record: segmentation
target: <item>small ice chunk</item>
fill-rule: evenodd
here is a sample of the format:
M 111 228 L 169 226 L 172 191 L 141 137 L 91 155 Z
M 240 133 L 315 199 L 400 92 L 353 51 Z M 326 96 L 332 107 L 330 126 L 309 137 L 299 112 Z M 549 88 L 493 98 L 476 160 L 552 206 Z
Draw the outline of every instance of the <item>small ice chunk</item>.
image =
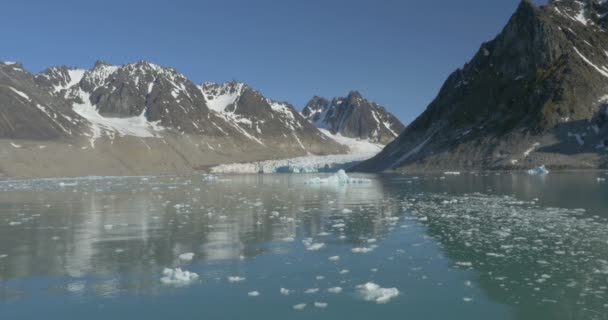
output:
M 356 288 L 359 294 L 363 299 L 367 301 L 372 301 L 381 304 L 388 303 L 392 299 L 396 298 L 399 294 L 399 290 L 396 288 L 383 288 L 376 284 L 371 282 L 362 285 L 358 285 Z
M 344 274 L 348 274 L 350 271 L 348 269 L 344 269 L 340 271 L 339 274 L 344 275 Z
M 357 248 L 352 248 L 351 251 L 353 253 L 368 253 L 374 250 L 370 247 L 355 247 Z
M 304 293 L 307 294 L 314 294 L 318 292 L 320 290 L 317 288 L 312 288 L 305 290 Z
M 229 275 L 228 280 L 230 283 L 234 283 L 241 282 L 246 280 L 246 278 L 237 276 L 230 276 Z
M 293 306 L 293 309 L 298 310 L 304 310 L 302 309 L 306 308 L 307 305 L 304 303 L 299 303 L 301 304 L 297 304 Z
M 283 288 L 280 288 L 280 294 L 286 296 L 290 295 L 292 292 L 291 290 Z
M 313 243 L 312 237 L 307 239 L 305 239 L 302 241 L 308 251 L 317 251 L 323 248 L 326 245 L 323 243 Z
M 533 175 L 545 175 L 549 173 L 550 172 L 546 169 L 545 165 L 543 165 L 536 168 L 528 170 L 528 174 Z
M 315 302 L 314 305 L 315 307 L 320 308 L 325 308 L 329 305 L 327 303 L 321 302 Z
M 219 177 L 214 175 L 205 175 L 202 180 L 205 182 L 214 182 L 219 180 Z
M 353 211 L 347 208 L 344 208 L 342 211 L 343 214 L 349 214 L 353 213 Z
M 311 185 L 327 184 L 330 185 L 338 185 L 357 184 L 370 183 L 370 180 L 368 179 L 350 178 L 344 170 L 339 170 L 337 173 L 327 178 L 322 179 L 317 177 L 310 180 L 305 183 Z
M 472 302 L 473 299 L 468 297 L 463 297 L 463 301 L 467 303 Z
M 340 260 L 340 256 L 334 256 L 327 258 L 331 261 L 338 261 Z
M 333 288 L 329 288 L 328 287 L 327 292 L 335 294 L 338 294 L 342 292 L 344 290 L 340 287 L 331 287 Z
M 171 269 L 166 267 L 163 271 L 163 277 L 161 278 L 161 282 L 167 285 L 182 286 L 187 285 L 194 281 L 195 281 L 199 278 L 198 274 L 194 273 L 195 272 L 184 271 L 180 268 Z
M 183 253 L 178 256 L 179 259 L 185 261 L 189 261 L 193 260 L 193 258 L 195 254 L 193 253 Z
M 252 291 L 248 292 L 248 295 L 252 297 L 256 297 L 260 295 L 261 294 L 257 291 Z

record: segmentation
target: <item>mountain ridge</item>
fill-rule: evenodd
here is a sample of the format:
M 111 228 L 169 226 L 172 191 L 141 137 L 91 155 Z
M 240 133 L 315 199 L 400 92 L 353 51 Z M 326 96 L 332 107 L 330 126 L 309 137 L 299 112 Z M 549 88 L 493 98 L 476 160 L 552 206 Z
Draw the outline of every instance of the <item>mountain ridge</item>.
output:
M 367 140 L 383 144 L 387 144 L 397 137 L 405 128 L 399 119 L 389 112 L 383 107 L 364 98 L 359 91 L 354 90 L 344 97 L 334 97 L 332 100 L 314 95 L 302 110 L 302 115 L 317 127 L 322 129 L 326 129 L 332 134 L 352 138 Z
M 495 39 L 482 44 L 479 50 L 469 62 L 449 76 L 436 97 L 422 114 L 405 129 L 404 133 L 375 157 L 353 169 L 364 171 L 404 170 L 414 171 L 523 169 L 547 163 L 550 168 L 569 168 L 576 169 L 607 168 L 606 152 L 608 147 L 605 116 L 608 90 L 608 52 L 603 44 L 608 42 L 603 25 L 597 14 L 587 8 L 606 8 L 606 2 L 592 0 L 584 3 L 573 1 L 555 1 L 540 7 L 524 0 Z
M 19 64 L 0 62 L 0 102 L 2 102 L 0 140 L 3 150 L 0 154 L 0 175 L 21 176 L 186 173 L 215 164 L 239 161 L 251 161 L 288 158 L 310 154 L 324 155 L 345 153 L 349 148 L 330 139 L 305 120 L 293 106 L 264 97 L 260 92 L 245 86 L 238 98 L 238 108 L 234 110 L 213 110 L 208 107 L 209 98 L 202 85 L 197 85 L 173 68 L 167 68 L 141 60 L 131 64 L 113 65 L 98 60 L 90 70 L 62 66 L 50 67 L 35 75 L 28 72 Z M 39 158 L 54 159 L 53 161 L 32 161 Z

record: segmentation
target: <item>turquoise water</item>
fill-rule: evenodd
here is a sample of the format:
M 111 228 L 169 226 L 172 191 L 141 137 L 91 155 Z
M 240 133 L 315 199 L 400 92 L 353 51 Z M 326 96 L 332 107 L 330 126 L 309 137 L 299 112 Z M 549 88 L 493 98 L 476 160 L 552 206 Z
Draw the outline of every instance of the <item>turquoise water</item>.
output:
M 0 182 L 0 319 L 353 319 L 388 318 L 425 319 L 608 319 L 608 183 L 596 180 L 605 174 L 580 173 L 572 174 L 551 174 L 543 178 L 519 174 L 438 176 L 356 175 L 370 179 L 370 183 L 344 186 L 311 186 L 304 183 L 316 175 L 265 175 L 223 176 L 217 181 L 204 181 L 203 176 L 58 179 Z M 164 268 L 177 268 L 198 274 L 198 279 L 173 283 L 161 282 Z M 377 284 L 384 292 L 360 289 L 367 283 Z M 194 253 L 192 260 L 179 258 L 183 253 Z

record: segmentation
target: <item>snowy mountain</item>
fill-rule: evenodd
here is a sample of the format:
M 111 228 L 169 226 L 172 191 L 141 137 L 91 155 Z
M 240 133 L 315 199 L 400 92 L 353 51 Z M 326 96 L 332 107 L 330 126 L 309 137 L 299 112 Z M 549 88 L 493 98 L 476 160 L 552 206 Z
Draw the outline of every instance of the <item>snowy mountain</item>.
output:
M 21 64 L 14 63 L 0 62 L 0 137 L 12 139 L 44 140 L 49 139 L 64 140 L 72 136 L 82 134 L 84 120 L 79 117 L 65 100 L 56 97 L 37 85 L 33 76 L 24 70 Z
M 111 65 L 100 60 L 89 70 L 53 66 L 34 76 L 15 63 L 0 63 L 0 125 L 0 145 L 7 146 L 0 155 L 0 174 L 16 176 L 33 175 L 133 174 L 183 173 L 221 163 L 287 158 L 315 154 L 321 155 L 345 153 L 348 148 L 325 136 L 298 113 L 291 105 L 271 100 L 242 83 L 232 82 L 222 85 L 205 84 L 197 86 L 175 69 L 163 67 L 144 61 L 123 65 Z
M 404 129 L 404 125 L 393 115 L 377 104 L 364 99 L 358 91 L 352 91 L 345 97 L 338 97 L 331 100 L 316 96 L 311 99 L 302 111 L 303 116 L 319 128 L 326 129 L 334 135 L 340 135 L 346 137 L 362 139 L 383 144 L 387 144 L 396 138 Z
M 525 169 L 545 164 L 550 168 L 608 168 L 608 158 L 608 2 L 603 0 L 555 0 L 539 8 L 528 0 L 523 0 L 501 33 L 493 40 L 483 44 L 471 61 L 448 77 L 436 98 L 414 122 L 410 124 L 401 136 L 385 148 L 379 155 L 354 169 L 363 171 L 409 170 Z
M 208 107 L 222 117 L 229 123 L 233 123 L 237 127 L 245 134 L 261 141 L 267 137 L 273 137 L 275 143 L 284 146 L 295 140 L 302 150 L 314 153 L 325 153 L 318 147 L 326 147 L 318 141 L 331 141 L 325 135 L 320 132 L 297 112 L 293 106 L 287 103 L 279 102 L 266 98 L 259 92 L 240 82 L 232 81 L 223 84 L 205 83 L 199 86 Z

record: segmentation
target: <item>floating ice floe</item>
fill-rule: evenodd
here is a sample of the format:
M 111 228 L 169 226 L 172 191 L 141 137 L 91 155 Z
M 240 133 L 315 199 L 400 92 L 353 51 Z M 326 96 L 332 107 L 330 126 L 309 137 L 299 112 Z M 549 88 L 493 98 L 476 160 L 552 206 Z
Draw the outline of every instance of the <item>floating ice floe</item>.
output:
M 219 180 L 219 177 L 214 175 L 205 175 L 202 180 L 205 182 L 214 182 Z
M 328 287 L 327 292 L 335 294 L 338 294 L 342 292 L 344 290 L 340 287 L 331 287 L 333 288 L 329 288 Z
M 193 260 L 193 258 L 195 254 L 193 253 L 183 253 L 178 256 L 179 260 L 185 261 L 189 261 Z
M 546 168 L 545 165 L 543 165 L 536 168 L 528 170 L 527 173 L 531 175 L 544 175 L 549 174 L 549 172 Z
M 323 248 L 326 245 L 323 243 L 313 243 L 313 240 L 309 238 L 307 239 L 305 239 L 302 241 L 308 251 L 317 251 Z
M 340 260 L 340 256 L 331 256 L 333 257 L 329 257 L 328 260 L 333 261 L 338 261 Z
M 252 291 L 248 292 L 248 295 L 252 297 L 256 297 L 260 295 L 261 294 L 257 291 Z
M 345 208 L 342 210 L 343 215 L 344 214 L 348 214 L 353 213 L 353 211 L 349 209 Z
M 180 268 L 171 269 L 166 267 L 163 271 L 163 277 L 161 278 L 161 282 L 166 285 L 183 286 L 190 284 L 191 282 L 195 281 L 199 278 L 198 274 L 194 273 L 195 272 L 184 271 Z
M 297 304 L 293 306 L 293 309 L 298 310 L 304 310 L 302 309 L 306 308 L 307 305 L 304 303 L 299 303 L 301 304 Z
M 304 293 L 307 294 L 314 294 L 318 292 L 320 290 L 317 288 L 312 288 L 305 290 Z
M 320 308 L 325 308 L 329 305 L 327 303 L 323 302 L 315 302 L 314 305 L 315 307 Z
M 355 247 L 357 248 L 352 248 L 351 251 L 353 253 L 368 253 L 374 250 L 373 248 L 369 247 Z
M 356 184 L 360 184 L 369 183 L 372 181 L 368 179 L 356 178 L 350 178 L 344 170 L 339 170 L 337 173 L 327 178 L 321 178 L 317 177 L 310 180 L 305 183 L 308 185 L 339 185 Z
M 356 288 L 358 293 L 363 299 L 367 301 L 372 301 L 381 304 L 388 303 L 392 299 L 396 298 L 399 294 L 399 290 L 396 288 L 383 288 L 376 284 L 371 282 L 362 285 L 358 285 Z
M 227 278 L 230 283 L 235 283 L 245 281 L 246 279 L 247 278 L 236 276 L 231 276 Z
M 606 178 L 604 178 L 598 177 L 597 180 L 597 182 L 605 182 L 606 180 Z
M 293 291 L 288 289 L 282 288 L 280 288 L 280 294 L 286 296 L 290 295 L 292 292 Z

